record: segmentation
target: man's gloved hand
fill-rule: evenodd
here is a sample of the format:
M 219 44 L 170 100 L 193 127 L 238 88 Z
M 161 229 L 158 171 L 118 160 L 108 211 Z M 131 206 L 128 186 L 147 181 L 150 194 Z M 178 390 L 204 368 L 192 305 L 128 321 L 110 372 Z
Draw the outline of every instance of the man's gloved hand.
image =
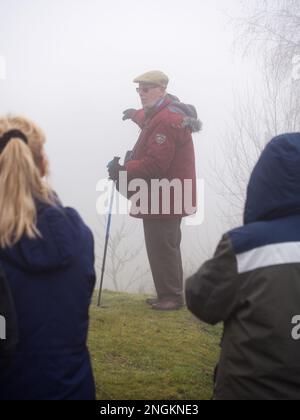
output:
M 120 158 L 115 158 L 110 162 L 109 162 L 107 166 L 109 177 L 109 179 L 114 181 L 118 180 L 120 171 L 125 171 L 125 167 L 119 164 L 119 162 Z
M 135 109 L 128 109 L 123 112 L 123 115 L 124 113 L 122 120 L 125 121 L 131 119 L 132 119 L 133 115 L 138 111 Z

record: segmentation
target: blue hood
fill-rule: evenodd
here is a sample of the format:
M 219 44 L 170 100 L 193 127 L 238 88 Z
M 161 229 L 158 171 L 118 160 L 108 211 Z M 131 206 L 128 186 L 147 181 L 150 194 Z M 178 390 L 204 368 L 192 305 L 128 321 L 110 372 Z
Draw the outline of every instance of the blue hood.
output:
M 244 223 L 248 224 L 260 221 L 277 219 L 291 214 L 300 213 L 300 133 L 292 133 L 279 136 L 273 139 L 266 147 L 252 173 L 248 187 L 246 204 L 244 218 Z
M 42 237 L 35 239 L 30 239 L 24 236 L 16 245 L 11 248 L 0 249 L 0 256 L 1 260 L 9 262 L 18 267 L 26 272 L 39 273 L 58 269 L 69 265 L 76 254 L 78 241 L 81 239 L 81 230 L 85 228 L 80 217 L 75 210 L 58 206 L 53 207 L 48 205 L 39 203 L 37 206 L 37 227 Z

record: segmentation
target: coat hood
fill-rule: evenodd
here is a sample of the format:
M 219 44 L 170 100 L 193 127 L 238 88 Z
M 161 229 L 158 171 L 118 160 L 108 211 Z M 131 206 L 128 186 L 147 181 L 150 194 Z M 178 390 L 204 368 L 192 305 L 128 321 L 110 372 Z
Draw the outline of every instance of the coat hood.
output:
M 182 124 L 184 128 L 189 128 L 193 133 L 202 131 L 202 123 L 198 118 L 198 116 L 196 108 L 192 105 L 182 103 L 176 96 L 169 94 L 166 96 L 172 101 L 168 107 L 168 108 L 171 112 L 178 113 L 184 116 L 186 116 L 185 117 Z
M 271 220 L 287 216 L 293 214 L 300 213 L 300 133 L 293 133 L 279 136 L 273 139 L 266 147 L 252 173 L 248 187 L 244 219 L 245 224 L 253 223 L 258 221 Z
M 0 249 L 0 259 L 9 262 L 25 271 L 38 273 L 44 271 L 55 270 L 62 267 L 68 266 L 71 262 L 77 249 L 76 245 L 80 239 L 81 231 L 85 226 L 82 222 L 80 217 L 75 210 L 68 208 L 64 208 L 61 206 L 51 206 L 44 204 L 37 204 L 37 227 L 42 236 L 34 240 L 24 236 L 16 245 L 11 248 Z

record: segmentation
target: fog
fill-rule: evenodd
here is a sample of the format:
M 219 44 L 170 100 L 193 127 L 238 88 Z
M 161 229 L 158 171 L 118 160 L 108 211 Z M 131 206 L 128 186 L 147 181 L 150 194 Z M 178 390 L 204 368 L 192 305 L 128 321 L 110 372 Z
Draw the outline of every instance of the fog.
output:
M 216 190 L 212 161 L 222 165 L 222 155 L 219 147 L 232 116 L 235 94 L 247 83 L 255 80 L 256 64 L 239 56 L 233 47 L 237 35 L 230 19 L 239 16 L 241 10 L 240 1 L 195 0 L 179 1 L 112 0 L 108 2 L 97 0 L 0 0 L 0 63 L 6 62 L 6 78 L 0 81 L 0 114 L 21 114 L 29 117 L 41 126 L 47 137 L 47 152 L 51 167 L 51 183 L 65 204 L 76 208 L 93 231 L 97 241 L 97 253 L 100 263 L 104 233 L 103 219 L 96 214 L 97 182 L 107 176 L 106 165 L 115 155 L 124 156 L 126 151 L 133 148 L 140 132 L 132 122 L 122 122 L 122 111 L 128 108 L 141 108 L 133 80 L 138 75 L 149 70 L 160 69 L 170 76 L 169 92 L 176 95 L 184 102 L 195 105 L 205 129 L 194 137 L 198 178 L 204 180 L 205 192 L 200 207 L 205 209 L 204 221 L 200 227 L 184 227 L 183 250 L 184 258 L 191 256 L 200 262 L 212 253 L 225 227 L 217 209 L 225 205 Z M 124 246 L 143 243 L 141 222 L 128 217 L 125 222 L 137 230 Z M 148 262 L 144 250 L 135 263 L 146 266 Z M 130 276 L 132 267 L 122 273 L 122 277 Z M 112 235 L 119 222 L 116 217 L 112 227 Z M 107 278 L 104 287 L 114 287 Z M 146 283 L 151 286 L 149 275 Z

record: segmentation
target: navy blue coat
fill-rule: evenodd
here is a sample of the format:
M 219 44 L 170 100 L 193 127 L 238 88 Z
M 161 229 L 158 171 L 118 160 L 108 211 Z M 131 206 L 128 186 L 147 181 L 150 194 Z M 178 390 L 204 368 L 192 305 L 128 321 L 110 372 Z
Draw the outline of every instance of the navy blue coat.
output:
M 43 237 L 32 241 L 25 236 L 11 249 L 0 250 L 0 259 L 10 287 L 16 309 L 19 335 L 19 343 L 9 366 L 0 370 L 0 400 L 86 400 L 95 399 L 95 387 L 88 350 L 86 344 L 89 320 L 88 311 L 95 283 L 94 260 L 94 247 L 92 234 L 75 210 L 68 208 L 38 205 L 38 213 L 37 226 Z

